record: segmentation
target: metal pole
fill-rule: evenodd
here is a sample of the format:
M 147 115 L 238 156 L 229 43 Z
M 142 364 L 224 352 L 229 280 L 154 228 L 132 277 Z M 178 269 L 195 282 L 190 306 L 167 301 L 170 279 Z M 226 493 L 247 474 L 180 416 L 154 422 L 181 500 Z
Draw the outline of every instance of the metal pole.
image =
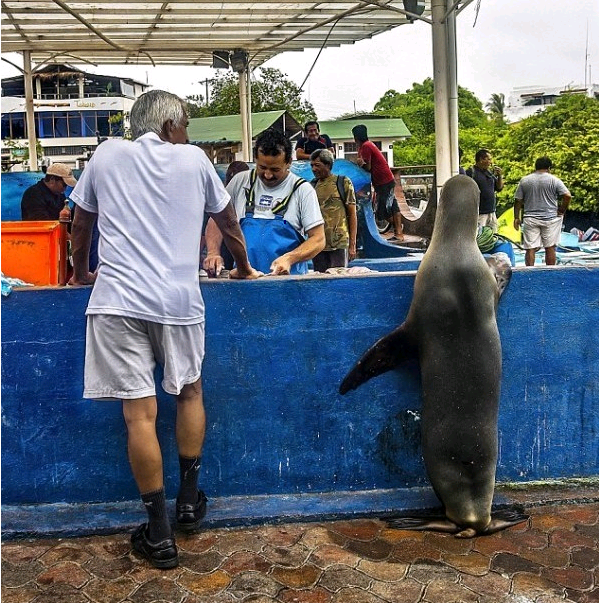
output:
M 455 175 L 459 173 L 459 131 L 458 117 L 459 113 L 458 102 L 457 54 L 456 35 L 456 15 L 455 10 L 452 10 L 447 17 L 447 37 L 448 59 L 449 110 L 449 117 L 450 139 L 451 140 L 450 151 L 451 174 Z
M 29 156 L 29 171 L 38 171 L 38 158 L 37 153 L 34 109 L 31 58 L 30 51 L 23 51 L 25 94 L 26 122 L 28 138 Z
M 447 0 L 432 0 L 431 8 L 432 24 L 433 68 L 435 111 L 436 155 L 436 174 L 438 194 L 443 184 L 451 177 L 451 170 L 450 149 L 449 106 L 447 44 L 446 25 L 442 20 L 447 10 Z
M 240 115 L 242 130 L 242 157 L 243 161 L 250 161 L 250 155 L 251 139 L 249 138 L 247 114 L 247 76 L 245 70 L 238 73 L 240 104 Z
M 247 79 L 247 120 L 248 124 L 247 128 L 248 132 L 248 139 L 249 143 L 248 150 L 248 160 L 252 161 L 252 144 L 253 136 L 252 113 L 252 98 L 251 75 L 251 70 L 248 62 L 246 69 Z

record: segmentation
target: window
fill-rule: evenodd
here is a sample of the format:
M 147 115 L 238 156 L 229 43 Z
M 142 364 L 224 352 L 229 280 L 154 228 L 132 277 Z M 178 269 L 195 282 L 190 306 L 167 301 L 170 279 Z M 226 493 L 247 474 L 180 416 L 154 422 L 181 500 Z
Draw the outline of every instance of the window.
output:
M 109 113 L 108 111 L 97 111 L 97 129 L 101 136 L 110 136 L 110 125 L 108 121 Z
M 67 116 L 68 122 L 68 131 L 70 137 L 82 137 L 82 126 L 81 111 L 75 112 L 68 112 Z

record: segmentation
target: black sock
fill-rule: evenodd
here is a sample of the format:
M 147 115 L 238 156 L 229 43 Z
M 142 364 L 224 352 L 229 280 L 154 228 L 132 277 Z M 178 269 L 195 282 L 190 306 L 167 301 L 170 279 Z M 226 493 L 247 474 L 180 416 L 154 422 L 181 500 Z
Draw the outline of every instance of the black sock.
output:
M 190 458 L 179 456 L 180 472 L 180 486 L 179 493 L 177 498 L 179 503 L 184 504 L 195 504 L 198 499 L 198 480 L 201 464 L 201 457 Z
M 141 494 L 141 498 L 149 518 L 148 525 L 148 537 L 150 541 L 155 542 L 161 541 L 171 536 L 172 532 L 167 513 L 165 493 L 164 488 L 155 491 Z

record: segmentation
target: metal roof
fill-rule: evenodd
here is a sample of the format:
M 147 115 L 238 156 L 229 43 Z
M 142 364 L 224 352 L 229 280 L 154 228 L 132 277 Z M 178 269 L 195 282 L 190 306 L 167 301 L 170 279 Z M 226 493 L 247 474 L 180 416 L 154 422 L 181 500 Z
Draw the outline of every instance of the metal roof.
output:
M 321 132 L 326 134 L 334 140 L 353 139 L 352 128 L 357 125 L 362 124 L 367 126 L 369 139 L 380 138 L 392 138 L 397 139 L 411 137 L 411 133 L 404 122 L 402 118 L 394 118 L 374 119 L 365 117 L 354 119 L 349 119 L 329 121 L 320 121 L 319 124 Z
M 410 22 L 402 1 L 377 0 L 318 2 L 311 1 L 273 2 L 262 0 L 247 2 L 216 0 L 205 2 L 186 0 L 156 2 L 141 0 L 93 0 L 89 1 L 41 0 L 2 0 L 2 53 L 30 51 L 33 63 L 64 61 L 72 63 L 113 64 L 159 64 L 212 66 L 212 51 L 242 49 L 248 53 L 252 65 L 257 66 L 280 52 L 353 43 Z M 418 0 L 424 7 L 423 18 L 430 17 L 431 0 Z
M 239 114 L 233 115 L 196 118 L 190 119 L 187 130 L 190 141 L 208 143 L 238 142 L 242 141 L 242 128 Z M 287 129 L 297 133 L 301 132 L 301 127 L 291 115 L 286 110 L 252 113 L 252 129 L 254 133 L 259 133 L 273 125 L 281 116 L 285 116 Z

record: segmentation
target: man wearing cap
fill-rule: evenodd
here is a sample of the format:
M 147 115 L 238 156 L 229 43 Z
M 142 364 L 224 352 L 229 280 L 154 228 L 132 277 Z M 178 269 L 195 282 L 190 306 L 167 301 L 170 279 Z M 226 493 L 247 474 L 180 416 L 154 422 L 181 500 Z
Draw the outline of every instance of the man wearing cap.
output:
M 22 220 L 31 221 L 58 220 L 60 212 L 64 207 L 66 198 L 65 193 L 67 186 L 74 187 L 77 183 L 71 168 L 62 163 L 55 163 L 47 168 L 45 177 L 36 184 L 30 187 L 24 192 L 21 203 Z

